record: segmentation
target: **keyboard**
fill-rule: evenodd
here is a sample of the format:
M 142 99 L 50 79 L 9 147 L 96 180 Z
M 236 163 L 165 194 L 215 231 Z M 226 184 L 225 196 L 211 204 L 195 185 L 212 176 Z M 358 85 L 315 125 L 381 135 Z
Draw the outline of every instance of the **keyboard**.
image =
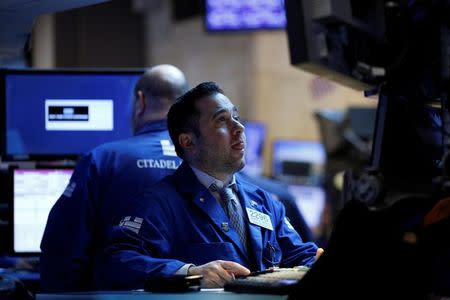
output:
M 245 277 L 236 278 L 236 279 L 226 284 L 224 288 L 225 290 L 239 293 L 250 293 L 273 294 L 283 295 L 291 293 L 295 287 L 309 269 L 307 267 L 301 266 L 302 267 L 288 268 L 272 268 L 264 271 L 251 273 L 251 274 Z

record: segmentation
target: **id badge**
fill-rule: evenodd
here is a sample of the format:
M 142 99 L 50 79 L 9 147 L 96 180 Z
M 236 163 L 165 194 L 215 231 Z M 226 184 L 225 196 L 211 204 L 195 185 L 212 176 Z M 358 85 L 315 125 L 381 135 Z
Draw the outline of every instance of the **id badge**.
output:
M 269 216 L 268 215 L 253 209 L 246 207 L 246 209 L 249 219 L 250 223 L 254 224 L 267 229 L 269 230 L 273 230 L 273 228 L 271 220 Z

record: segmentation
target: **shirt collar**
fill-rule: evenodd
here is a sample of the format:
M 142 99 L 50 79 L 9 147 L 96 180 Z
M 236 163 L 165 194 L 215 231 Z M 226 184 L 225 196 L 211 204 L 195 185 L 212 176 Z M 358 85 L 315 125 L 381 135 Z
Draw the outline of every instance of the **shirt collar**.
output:
M 136 131 L 134 135 L 138 135 L 143 134 L 149 132 L 159 131 L 163 131 L 167 130 L 167 122 L 164 118 L 164 120 L 151 121 L 144 124 L 140 129 Z
M 218 188 L 222 189 L 226 183 L 196 168 L 191 165 L 190 166 L 197 178 L 200 182 L 203 185 L 208 189 L 213 184 L 215 184 Z M 226 185 L 235 184 L 235 177 L 233 174 L 231 181 Z

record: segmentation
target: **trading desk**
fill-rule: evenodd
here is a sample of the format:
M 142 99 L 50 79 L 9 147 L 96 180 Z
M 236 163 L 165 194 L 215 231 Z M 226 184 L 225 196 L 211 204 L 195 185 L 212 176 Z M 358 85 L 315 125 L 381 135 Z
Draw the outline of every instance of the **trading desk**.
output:
M 246 294 L 227 292 L 221 291 L 207 291 L 183 293 L 152 293 L 141 291 L 119 292 L 96 292 L 74 293 L 46 294 L 36 294 L 36 300 L 285 300 L 289 297 L 286 295 L 277 295 L 255 294 Z

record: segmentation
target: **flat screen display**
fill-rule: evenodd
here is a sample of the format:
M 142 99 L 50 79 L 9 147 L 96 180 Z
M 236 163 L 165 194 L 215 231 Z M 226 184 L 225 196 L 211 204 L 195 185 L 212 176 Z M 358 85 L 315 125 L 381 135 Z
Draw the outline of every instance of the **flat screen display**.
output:
M 11 208 L 12 208 L 13 250 L 14 254 L 35 254 L 40 253 L 40 244 L 50 210 L 66 188 L 72 175 L 73 169 L 67 168 L 53 168 L 49 169 L 13 169 L 13 196 Z
M 0 97 L 4 122 L 1 129 L 4 137 L 1 142 L 2 156 L 12 160 L 21 160 L 45 158 L 57 158 L 76 157 L 85 153 L 99 144 L 131 136 L 130 121 L 130 102 L 133 96 L 133 89 L 136 82 L 144 70 L 118 70 L 100 71 L 66 70 L 1 70 L 1 85 L 2 89 Z
M 284 29 L 286 26 L 286 18 L 283 0 L 254 0 L 250 1 L 232 0 L 206 0 L 205 7 L 205 19 L 206 29 L 210 31 L 227 31 L 248 30 L 271 29 Z
M 324 175 L 324 171 L 326 160 L 326 153 L 323 144 L 317 141 L 305 140 L 276 140 L 273 142 L 272 157 L 272 173 L 273 177 L 288 184 L 301 185 L 320 185 L 323 183 Z
M 321 226 L 323 214 L 325 209 L 326 203 L 326 195 L 325 191 L 322 187 L 316 186 L 294 185 L 288 185 L 288 191 L 294 196 L 296 205 L 299 210 L 304 218 L 306 223 L 314 232 Z

